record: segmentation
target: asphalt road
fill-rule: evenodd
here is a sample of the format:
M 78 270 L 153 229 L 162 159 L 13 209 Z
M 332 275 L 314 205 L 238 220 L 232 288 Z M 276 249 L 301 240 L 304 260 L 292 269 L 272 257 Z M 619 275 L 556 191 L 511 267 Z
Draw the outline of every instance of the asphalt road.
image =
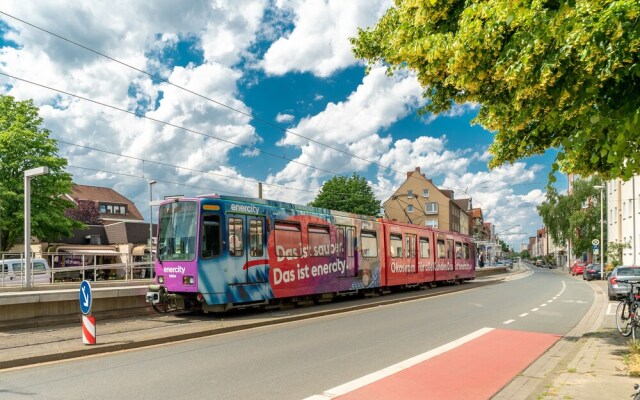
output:
M 370 309 L 227 334 L 148 348 L 0 372 L 0 398 L 59 399 L 113 399 L 117 398 L 154 399 L 192 398 L 219 399 L 303 399 L 443 345 L 484 327 L 564 335 L 579 322 L 593 300 L 593 292 L 584 282 L 546 270 L 535 269 L 533 275 L 471 290 Z M 491 359 L 487 359 L 485 365 L 491 369 Z

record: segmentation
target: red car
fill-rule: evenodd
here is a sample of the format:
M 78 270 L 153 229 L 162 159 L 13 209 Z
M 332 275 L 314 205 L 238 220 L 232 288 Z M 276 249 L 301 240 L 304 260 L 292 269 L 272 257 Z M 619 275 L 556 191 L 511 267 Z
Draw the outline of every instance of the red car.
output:
M 583 275 L 584 270 L 586 265 L 586 263 L 582 261 L 576 261 L 573 266 L 572 266 L 570 271 L 572 276 Z

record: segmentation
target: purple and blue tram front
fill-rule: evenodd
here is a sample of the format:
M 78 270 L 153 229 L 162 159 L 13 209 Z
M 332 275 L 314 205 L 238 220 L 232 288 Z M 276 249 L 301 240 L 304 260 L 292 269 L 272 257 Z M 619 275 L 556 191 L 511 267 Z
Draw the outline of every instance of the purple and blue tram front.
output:
M 267 200 L 213 195 L 193 198 L 182 198 L 167 200 L 160 205 L 155 267 L 156 284 L 150 287 L 146 300 L 155 307 L 161 304 L 180 309 L 200 308 L 206 311 L 223 311 L 239 306 L 268 304 L 278 299 L 341 292 L 368 287 L 373 288 L 379 286 L 380 264 L 378 258 L 366 258 L 359 255 L 356 232 L 376 236 L 380 229 L 376 221 L 335 215 L 327 210 Z

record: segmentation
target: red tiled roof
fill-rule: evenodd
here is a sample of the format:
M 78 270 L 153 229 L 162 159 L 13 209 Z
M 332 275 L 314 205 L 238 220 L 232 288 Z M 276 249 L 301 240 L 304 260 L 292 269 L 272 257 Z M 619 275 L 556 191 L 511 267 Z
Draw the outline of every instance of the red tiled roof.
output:
M 145 220 L 133 202 L 120 194 L 111 188 L 92 186 L 74 184 L 72 190 L 72 197 L 79 200 L 87 200 L 94 201 L 98 205 L 102 203 L 117 205 L 126 205 L 126 214 L 105 214 L 101 213 L 101 216 L 106 217 L 112 217 L 118 219 Z

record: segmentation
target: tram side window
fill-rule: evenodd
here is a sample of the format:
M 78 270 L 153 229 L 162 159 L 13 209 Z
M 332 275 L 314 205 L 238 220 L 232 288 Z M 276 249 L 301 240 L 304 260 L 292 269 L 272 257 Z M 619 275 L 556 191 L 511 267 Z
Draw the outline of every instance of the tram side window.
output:
M 407 234 L 405 237 L 406 244 L 405 249 L 406 247 L 406 257 L 409 258 L 415 258 L 416 254 L 416 235 L 411 234 Z
M 464 255 L 462 248 L 462 244 L 459 242 L 455 242 L 456 255 L 456 259 L 462 259 L 466 258 Z
M 264 248 L 263 243 L 264 239 L 263 230 L 263 220 L 250 219 L 250 256 L 255 257 L 259 257 L 263 256 Z
M 274 229 L 276 252 L 278 259 L 282 259 L 285 257 L 298 257 L 301 256 L 297 254 L 298 250 L 302 244 L 301 228 L 299 223 L 284 221 L 276 221 Z
M 217 256 L 220 254 L 220 241 L 221 237 L 220 232 L 220 225 L 219 216 L 215 215 L 206 215 L 203 216 L 201 244 L 200 245 L 202 258 L 209 258 Z
M 440 259 L 444 259 L 446 258 L 445 241 L 442 239 L 438 239 L 437 242 L 437 258 Z
M 430 242 L 429 238 L 421 237 L 420 238 L 420 257 L 423 258 L 429 259 L 431 257 L 430 254 Z
M 393 259 L 394 258 L 402 257 L 402 236 L 399 234 L 390 234 L 390 255 Z
M 238 218 L 229 218 L 228 224 L 229 240 L 229 254 L 232 256 L 243 256 L 243 220 Z
M 319 257 L 329 256 L 331 254 L 331 250 L 330 231 L 329 226 L 323 225 L 316 225 L 308 224 L 308 238 L 311 254 L 312 256 Z
M 378 257 L 378 246 L 377 241 L 376 232 L 372 231 L 361 231 L 361 241 L 362 253 L 364 257 Z
M 470 259 L 470 251 L 469 246 L 466 242 L 464 245 L 463 243 L 463 251 L 464 259 Z
M 453 245 L 453 240 L 451 239 L 447 239 L 446 242 L 446 254 L 448 259 L 452 259 Z

